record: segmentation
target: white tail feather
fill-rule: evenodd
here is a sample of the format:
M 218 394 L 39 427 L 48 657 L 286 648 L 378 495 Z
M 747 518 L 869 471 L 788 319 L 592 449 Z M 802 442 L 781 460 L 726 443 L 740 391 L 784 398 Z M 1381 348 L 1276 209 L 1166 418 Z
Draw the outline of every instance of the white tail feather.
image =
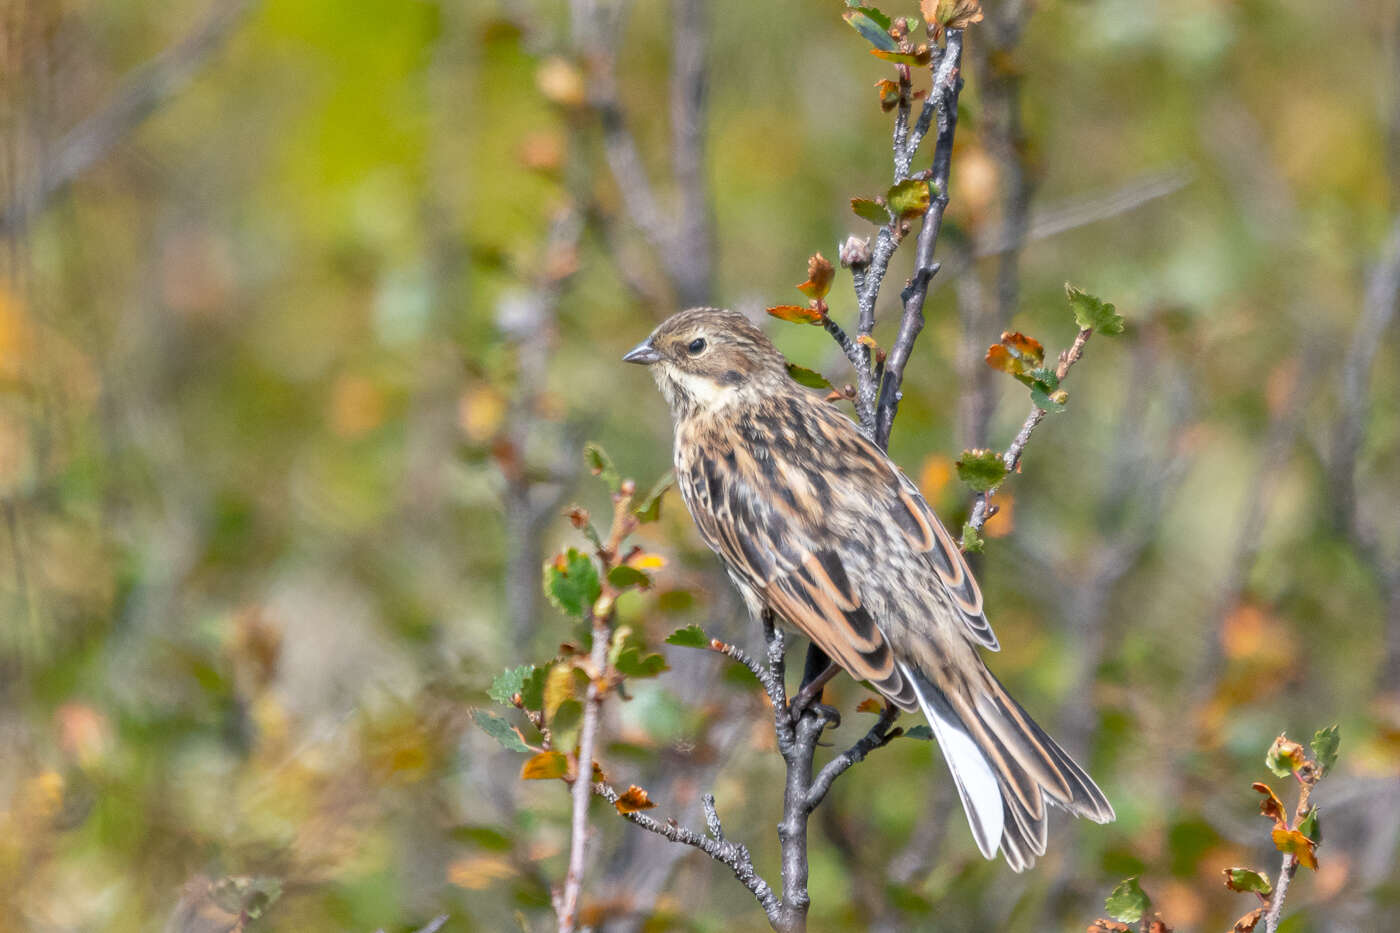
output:
M 998 779 L 981 751 L 941 695 L 929 695 L 928 685 L 904 664 L 900 664 L 902 671 L 913 685 L 920 705 L 932 729 L 953 777 L 975 840 L 983 856 L 989 859 L 995 858 L 1003 835 L 1004 807 Z

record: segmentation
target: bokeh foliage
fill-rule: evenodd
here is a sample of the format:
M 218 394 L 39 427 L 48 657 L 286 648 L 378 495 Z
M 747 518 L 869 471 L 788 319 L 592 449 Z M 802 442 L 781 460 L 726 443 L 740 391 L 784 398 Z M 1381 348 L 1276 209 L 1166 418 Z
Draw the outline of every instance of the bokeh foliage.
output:
M 577 454 L 586 436 L 600 440 L 627 476 L 658 477 L 669 466 L 669 425 L 645 375 L 617 359 L 673 307 L 645 238 L 587 231 L 559 250 L 548 232 L 580 191 L 612 216 L 623 210 L 583 109 L 564 3 L 281 0 L 253 6 L 189 84 L 6 241 L 0 264 L 0 880 L 1 928 L 147 930 L 198 911 L 229 929 L 246 909 L 259 929 L 410 929 L 443 912 L 454 930 L 546 929 L 549 886 L 562 876 L 566 802 L 555 781 L 516 782 L 520 763 L 471 723 L 499 671 L 554 653 L 570 635 L 564 616 L 539 597 L 539 564 L 504 502 L 521 482 L 561 501 L 532 533 L 539 556 L 579 541 L 564 508 L 608 509 Z M 991 66 L 1024 75 L 1026 159 L 1046 210 L 1172 172 L 1190 183 L 1133 211 L 1028 244 L 1014 330 L 1038 335 L 1051 359 L 1073 335 L 1063 282 L 1112 298 L 1129 327 L 1075 367 L 1069 410 L 1044 424 L 990 524 L 979 570 L 1000 643 L 997 676 L 1089 764 L 1120 814 L 1110 827 L 1052 827 L 1051 854 L 1026 877 L 977 858 L 930 742 L 897 742 L 837 785 L 813 842 L 814 929 L 864 929 L 873 898 L 915 927 L 934 914 L 946 929 L 1081 928 L 1120 879 L 1134 874 L 1177 928 L 1223 928 L 1239 911 L 1220 871 L 1274 860 L 1243 787 L 1272 736 L 1341 722 L 1348 751 L 1318 795 L 1328 814 L 1328 857 L 1289 896 L 1294 929 L 1371 928 L 1400 894 L 1381 813 L 1400 804 L 1400 684 L 1385 681 L 1387 597 L 1330 497 L 1329 449 L 1366 274 L 1394 217 L 1395 10 L 1379 3 L 1090 0 L 1038 4 L 1019 49 Z M 888 190 L 888 117 L 876 83 L 890 74 L 828 4 L 711 3 L 708 161 L 715 225 L 714 301 L 752 313 L 790 298 L 809 256 L 868 228 L 849 200 Z M 3 0 L 4 202 L 33 186 L 69 128 L 106 104 L 124 78 L 207 15 L 201 3 Z M 768 827 L 778 810 L 777 769 L 754 685 L 697 652 L 666 648 L 673 670 L 646 681 L 607 725 L 609 776 L 707 773 L 731 827 Z M 1026 413 L 1026 388 L 1001 377 L 990 438 L 970 446 L 955 418 L 960 294 L 993 273 L 986 261 L 936 278 L 890 449 L 954 529 L 970 504 L 954 463 L 965 446 L 1003 447 Z M 668 564 L 616 610 L 652 646 L 689 623 L 743 644 L 752 630 L 672 492 L 638 538 Z M 668 5 L 636 1 L 626 20 L 618 80 L 646 165 L 667 168 Z M 1383 520 L 1381 552 L 1396 560 L 1400 371 L 1394 327 L 1377 345 L 1358 469 L 1363 508 Z M 998 172 L 983 135 L 981 90 L 969 70 L 952 172 L 948 243 L 989 235 L 999 221 Z M 654 928 L 763 929 L 762 918 L 712 865 L 688 857 L 661 886 Z M 629 826 L 600 827 L 611 861 L 589 894 L 624 916 L 620 891 L 645 888 Z M 790 358 L 841 385 L 845 362 L 819 327 L 770 326 Z M 1146 515 L 1146 537 L 1131 567 L 1102 589 L 1103 545 Z M 882 872 L 915 832 L 937 835 L 932 867 L 897 884 Z M 838 742 L 860 734 L 859 688 L 841 678 L 827 696 L 847 713 Z M 876 338 L 888 344 L 907 255 L 892 268 Z M 1180 464 L 1160 513 L 1141 505 L 1166 461 Z M 679 814 L 701 790 L 680 779 L 652 797 Z M 835 317 L 852 315 L 849 281 L 841 270 L 825 299 Z M 1092 668 L 1084 671 L 1086 611 L 1103 618 Z M 522 552 L 534 605 L 506 577 Z M 720 739 L 715 712 L 750 704 Z M 759 868 L 772 874 L 773 850 L 751 838 Z M 654 286 L 651 300 L 627 288 L 624 271 Z M 552 282 L 562 290 L 542 317 L 540 293 Z M 702 691 L 674 687 L 684 667 Z

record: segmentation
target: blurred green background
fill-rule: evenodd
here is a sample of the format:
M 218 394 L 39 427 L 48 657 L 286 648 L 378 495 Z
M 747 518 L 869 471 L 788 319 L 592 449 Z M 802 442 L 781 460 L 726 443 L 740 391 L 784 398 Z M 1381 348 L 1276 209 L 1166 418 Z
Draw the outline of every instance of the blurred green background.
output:
M 501 667 L 546 659 L 570 630 L 538 594 L 540 561 L 579 538 L 561 513 L 573 501 L 604 513 L 606 493 L 581 467 L 581 442 L 597 439 L 644 488 L 669 465 L 670 423 L 648 377 L 618 357 L 682 302 L 703 300 L 751 312 L 796 299 L 807 256 L 869 229 L 847 206 L 890 185 L 889 124 L 872 84 L 893 74 L 840 19 L 841 3 L 633 2 L 618 12 L 616 91 L 662 217 L 700 222 L 697 253 L 643 231 L 610 166 L 593 98 L 603 79 L 579 15 L 610 3 L 381 0 L 238 3 L 5 0 L 0 5 L 4 190 L 0 293 L 0 897 L 0 930 L 235 929 L 227 888 L 280 893 L 254 930 L 410 930 L 445 912 L 448 930 L 551 929 L 548 886 L 563 877 L 567 803 L 560 784 L 516 781 L 519 761 L 469 724 Z M 1129 335 L 1093 342 L 1069 380 L 1070 407 L 1040 427 L 978 567 L 1001 644 L 994 671 L 1097 777 L 1120 814 L 1112 826 L 1052 824 L 1050 853 L 1025 876 L 979 859 L 933 747 L 901 740 L 843 778 L 813 823 L 813 929 L 1083 930 L 1117 880 L 1136 873 L 1172 925 L 1219 930 L 1254 905 L 1220 885 L 1225 866 L 1278 867 L 1253 791 L 1270 740 L 1342 723 L 1342 765 L 1317 793 L 1327 831 L 1318 873 L 1300 875 L 1286 909 L 1290 930 L 1383 930 L 1400 896 L 1400 361 L 1395 330 L 1397 9 L 1395 3 L 1089 0 L 1030 4 L 1019 43 L 972 26 L 942 260 L 890 449 L 953 528 L 971 504 L 950 468 L 965 446 L 1005 446 L 1028 409 L 1025 388 L 976 362 L 1006 322 L 1059 351 L 1075 333 L 1061 290 L 1066 279 L 1117 303 Z M 781 776 L 761 699 L 702 653 L 670 649 L 671 670 L 609 713 L 603 759 L 613 780 L 647 785 L 661 810 L 698 826 L 696 795 L 713 789 L 728 826 L 773 878 Z M 721 867 L 634 830 L 601 808 L 587 914 L 606 929 L 759 930 L 763 914 Z M 747 644 L 753 630 L 673 493 L 644 543 L 669 558 L 655 591 L 622 608 L 654 641 L 688 623 Z M 673 19 L 688 9 L 702 22 L 709 91 L 697 188 L 672 152 Z M 844 383 L 846 363 L 821 329 L 770 322 L 788 356 Z M 1029 205 L 1031 235 L 1015 264 L 985 254 L 1008 216 L 1008 197 Z M 861 688 L 841 677 L 827 695 L 847 715 L 839 745 L 862 733 Z M 891 266 L 876 337 L 891 342 L 908 251 Z M 838 320 L 853 315 L 849 275 L 840 272 L 831 302 Z M 980 420 L 968 386 L 984 385 L 991 408 Z

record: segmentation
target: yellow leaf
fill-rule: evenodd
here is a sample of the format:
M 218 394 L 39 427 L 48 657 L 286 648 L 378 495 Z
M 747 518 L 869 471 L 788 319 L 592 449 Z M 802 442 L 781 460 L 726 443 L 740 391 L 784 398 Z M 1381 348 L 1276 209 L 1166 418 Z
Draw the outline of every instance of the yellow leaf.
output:
M 364 435 L 382 423 L 385 413 L 385 404 L 383 394 L 373 382 L 363 377 L 348 375 L 337 379 L 332 390 L 330 422 L 332 428 L 340 437 L 355 438 Z
M 544 703 L 544 712 L 547 719 L 552 719 L 562 703 L 574 697 L 575 687 L 572 666 L 567 663 L 557 663 L 552 666 L 547 675 L 543 691 Z
M 872 697 L 867 697 L 858 704 L 856 708 L 857 712 L 876 713 L 880 713 L 883 709 L 883 705 L 879 701 Z
M 541 93 L 553 103 L 565 107 L 578 107 L 586 102 L 586 88 L 583 74 L 574 64 L 558 56 L 547 59 L 536 72 L 536 84 Z
M 478 386 L 465 393 L 458 402 L 458 422 L 469 441 L 480 444 L 488 441 L 495 436 L 504 419 L 507 408 L 506 400 L 499 392 L 487 386 Z
M 547 750 L 533 756 L 523 764 L 520 777 L 524 780 L 544 780 L 562 778 L 568 773 L 569 767 L 568 759 L 561 752 L 554 750 Z
M 471 890 L 483 890 L 496 881 L 512 877 L 517 871 L 506 856 L 481 854 L 457 859 L 450 863 L 447 869 L 447 881 L 453 885 Z
M 633 556 L 627 561 L 628 565 L 640 570 L 657 570 L 666 567 L 666 559 L 660 554 L 642 552 Z
M 1292 854 L 1298 863 L 1315 871 L 1319 867 L 1315 854 L 1315 843 L 1297 830 L 1278 827 L 1273 830 L 1272 839 L 1278 850 L 1287 854 Z

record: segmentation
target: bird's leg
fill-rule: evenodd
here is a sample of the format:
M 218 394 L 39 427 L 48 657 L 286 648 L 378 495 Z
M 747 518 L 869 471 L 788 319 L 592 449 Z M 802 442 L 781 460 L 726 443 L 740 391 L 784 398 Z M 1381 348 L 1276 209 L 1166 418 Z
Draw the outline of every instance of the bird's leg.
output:
M 790 703 L 790 712 L 794 722 L 809 708 L 818 708 L 822 715 L 835 727 L 840 724 L 840 714 L 835 709 L 819 702 L 825 685 L 839 672 L 839 668 L 830 659 L 815 643 L 811 643 L 807 653 L 801 687 Z

